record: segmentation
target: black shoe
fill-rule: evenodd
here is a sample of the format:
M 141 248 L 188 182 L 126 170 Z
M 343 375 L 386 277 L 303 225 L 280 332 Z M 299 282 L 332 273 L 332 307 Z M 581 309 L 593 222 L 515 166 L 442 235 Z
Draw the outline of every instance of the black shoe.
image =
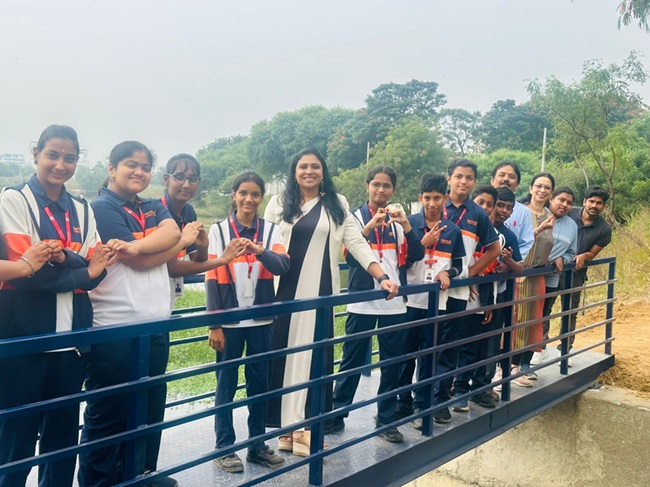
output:
M 268 445 L 264 445 L 260 450 L 251 451 L 249 450 L 246 457 L 246 461 L 264 466 L 273 469 L 280 467 L 285 463 L 284 459 L 273 451 Z
M 378 435 L 377 437 L 391 443 L 401 443 L 405 440 L 402 434 L 397 428 L 391 428 Z M 383 425 L 377 425 L 378 428 Z
M 445 407 L 438 410 L 434 411 L 433 416 L 433 421 L 437 423 L 441 423 L 442 424 L 451 422 L 451 414 L 448 408 Z
M 413 427 L 417 430 L 422 430 L 423 424 L 423 417 L 419 417 L 415 419 L 412 422 Z M 416 408 L 413 410 L 413 414 L 416 414 L 420 412 L 420 409 Z
M 243 464 L 240 459 L 236 453 L 232 453 L 227 455 L 213 459 L 213 463 L 224 471 L 230 473 L 241 473 L 245 470 Z
M 332 420 L 325 423 L 324 430 L 324 434 L 337 434 L 341 432 L 345 429 L 345 423 L 343 417 L 337 416 Z
M 151 483 L 146 484 L 145 487 L 178 487 L 178 482 L 174 479 L 170 477 L 162 477 Z
M 487 392 L 476 394 L 470 397 L 470 401 L 475 403 L 482 407 L 491 409 L 496 407 L 497 401 L 493 398 L 491 394 Z
M 405 404 L 398 402 L 396 406 L 395 419 L 397 420 L 402 419 L 413 414 L 413 409 L 411 405 Z

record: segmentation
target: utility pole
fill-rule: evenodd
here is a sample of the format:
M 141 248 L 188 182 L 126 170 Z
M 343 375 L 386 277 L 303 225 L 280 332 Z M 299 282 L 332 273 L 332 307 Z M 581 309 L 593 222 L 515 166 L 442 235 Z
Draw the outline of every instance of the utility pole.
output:
M 370 146 L 370 142 L 367 142 L 367 148 L 366 161 L 366 165 L 369 161 L 369 156 Z
M 545 172 L 545 157 L 546 143 L 547 131 L 546 126 L 543 131 L 543 144 L 542 151 L 541 168 L 541 172 Z

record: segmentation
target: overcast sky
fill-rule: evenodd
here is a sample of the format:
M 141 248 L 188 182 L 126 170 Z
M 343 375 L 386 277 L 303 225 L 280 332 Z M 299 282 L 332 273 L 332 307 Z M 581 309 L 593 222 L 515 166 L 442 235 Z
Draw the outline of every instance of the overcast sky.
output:
M 76 128 L 90 161 L 106 159 L 113 145 L 125 139 L 137 139 L 153 148 L 162 162 L 177 152 L 193 152 L 217 138 L 247 132 L 256 121 L 310 104 L 359 108 L 370 91 L 383 83 L 415 79 L 438 82 L 449 106 L 485 112 L 498 99 L 513 98 L 519 102 L 526 101 L 526 80 L 554 75 L 565 81 L 578 80 L 583 61 L 596 58 L 619 64 L 633 48 L 646 56 L 642 61 L 650 72 L 650 35 L 635 26 L 617 30 L 617 0 L 410 0 L 329 0 L 320 2 L 291 0 L 198 1 L 194 0 L 0 0 L 0 152 L 29 154 L 30 146 L 49 123 L 64 123 Z M 650 104 L 650 83 L 636 89 Z

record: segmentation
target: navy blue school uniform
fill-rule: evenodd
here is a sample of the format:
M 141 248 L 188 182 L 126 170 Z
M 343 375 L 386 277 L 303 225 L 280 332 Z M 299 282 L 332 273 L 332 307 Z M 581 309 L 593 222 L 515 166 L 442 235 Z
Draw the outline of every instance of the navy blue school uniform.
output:
M 206 299 L 208 311 L 269 303 L 275 300 L 273 276 L 285 274 L 289 269 L 290 261 L 281 240 L 281 234 L 277 225 L 256 217 L 250 227 L 243 226 L 233 213 L 230 218 L 212 225 L 209 234 L 209 259 L 219 258 L 230 241 L 241 236 L 264 245 L 265 251 L 258 255 L 241 255 L 228 264 L 209 271 L 206 276 Z M 225 343 L 223 351 L 217 353 L 217 363 L 242 357 L 245 347 L 247 357 L 272 350 L 272 328 L 273 316 L 266 319 L 247 320 L 237 323 L 215 323 L 210 329 L 223 328 Z M 269 391 L 269 362 L 265 360 L 247 364 L 245 368 L 246 390 L 248 398 Z M 238 383 L 238 367 L 221 368 L 216 372 L 217 386 L 215 393 L 215 405 L 232 403 Z M 234 444 L 236 438 L 233 423 L 233 414 L 232 410 L 215 413 L 216 449 L 223 448 Z M 251 438 L 265 433 L 266 401 L 249 404 L 248 431 Z M 247 448 L 252 452 L 261 450 L 265 443 L 259 439 Z
M 388 221 L 387 225 L 370 232 L 366 238 L 382 268 L 393 282 L 406 283 L 406 263 L 422 259 L 425 251 L 413 229 L 406 234 L 401 225 Z M 404 322 L 406 309 L 404 300 L 399 297 L 389 301 L 383 299 L 347 305 L 348 315 L 345 326 L 347 336 Z M 364 365 L 370 344 L 370 337 L 344 342 L 342 358 L 339 373 Z M 346 260 L 350 266 L 348 289 L 352 291 L 379 289 L 379 285 L 366 270 L 347 252 Z M 355 374 L 336 380 L 332 402 L 336 409 L 352 404 L 361 374 Z M 380 361 L 401 355 L 403 338 L 403 332 L 393 332 L 378 335 Z M 398 385 L 400 363 L 387 366 L 382 366 L 378 394 L 394 390 Z M 397 396 L 391 396 L 378 402 L 377 425 L 390 424 L 394 419 Z M 367 203 L 351 211 L 359 227 L 359 232 L 373 218 Z
M 166 264 L 145 270 L 136 270 L 120 261 L 108 268 L 106 279 L 90 294 L 94 309 L 93 327 L 165 318 L 169 316 L 171 309 L 169 281 Z M 91 203 L 96 215 L 99 233 L 104 242 L 114 238 L 129 242 L 143 238 L 156 230 L 161 222 L 172 217 L 160 200 L 136 198 L 134 203 L 103 187 L 99 196 Z M 86 389 L 90 391 L 126 382 L 132 379 L 131 339 L 93 345 L 86 377 Z M 126 431 L 128 423 L 129 395 L 122 393 L 88 401 L 85 411 L 81 442 L 88 442 Z M 117 443 L 80 453 L 79 480 L 80 487 L 106 487 L 124 481 L 125 455 L 124 443 Z M 153 433 L 137 443 L 135 459 L 139 473 L 156 470 L 161 433 Z M 150 336 L 149 377 L 165 374 L 169 351 L 169 333 L 161 333 Z M 147 424 L 163 421 L 166 398 L 166 384 L 147 388 Z
M 439 226 L 447 227 L 441 232 L 437 243 L 431 248 L 426 248 L 424 258 L 411 264 L 407 271 L 408 284 L 422 284 L 427 283 L 427 277 L 434 277 L 440 272 L 446 270 L 452 277 L 462 274 L 462 260 L 465 254 L 461 231 L 453 222 L 442 218 Z M 411 353 L 424 348 L 427 337 L 426 333 L 433 333 L 433 326 L 410 327 L 405 333 L 403 354 Z M 426 318 L 428 307 L 429 293 L 409 295 L 406 321 L 413 321 Z M 414 389 L 414 396 L 409 392 L 400 394 L 398 398 L 398 409 L 402 412 L 410 412 L 411 407 L 421 409 L 423 399 L 418 389 Z M 423 208 L 419 213 L 408 217 L 415 232 L 421 240 L 430 229 L 427 226 Z M 400 372 L 399 387 L 406 386 L 412 383 L 416 360 L 410 360 L 403 363 Z M 430 369 L 430 355 L 424 360 L 417 359 L 418 381 L 423 380 L 425 376 L 425 370 Z M 438 306 L 440 314 L 445 314 L 447 307 L 448 291 L 442 291 L 439 296 Z M 439 330 L 445 328 L 439 322 Z M 427 272 L 428 266 L 433 270 Z
M 47 264 L 31 277 L 0 283 L 0 297 L 2 313 L 0 320 L 0 339 L 82 329 L 91 326 L 93 313 L 87 291 L 98 285 L 107 273 L 102 273 L 98 278 L 91 280 L 87 271 L 88 261 L 99 240 L 92 211 L 84 200 L 71 196 L 63 186 L 59 197 L 55 202 L 48 197 L 35 175 L 27 183 L 4 191 L 0 204 L 0 224 L 8 254 L 2 257 L 15 261 L 33 244 L 45 240 L 58 241 L 67 257 L 63 264 Z M 0 410 L 79 393 L 83 381 L 86 357 L 83 349 L 67 349 L 0 359 Z M 0 422 L 0 465 L 34 455 L 36 441 L 40 434 L 39 449 L 41 454 L 76 445 L 78 440 L 79 405 L 75 404 L 65 406 Z M 39 466 L 39 486 L 72 486 L 76 457 L 68 457 Z M 30 468 L 0 476 L 0 487 L 24 485 Z M 51 223 L 50 213 L 56 224 Z

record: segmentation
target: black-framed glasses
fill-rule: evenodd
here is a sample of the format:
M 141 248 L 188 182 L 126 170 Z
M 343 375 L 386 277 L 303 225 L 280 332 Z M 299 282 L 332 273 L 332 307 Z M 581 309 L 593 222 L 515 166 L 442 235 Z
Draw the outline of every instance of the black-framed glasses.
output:
M 183 183 L 187 180 L 188 180 L 190 184 L 195 184 L 201 181 L 201 177 L 196 175 L 187 176 L 183 173 L 179 173 L 169 174 L 167 173 L 164 175 L 173 177 L 178 183 Z

